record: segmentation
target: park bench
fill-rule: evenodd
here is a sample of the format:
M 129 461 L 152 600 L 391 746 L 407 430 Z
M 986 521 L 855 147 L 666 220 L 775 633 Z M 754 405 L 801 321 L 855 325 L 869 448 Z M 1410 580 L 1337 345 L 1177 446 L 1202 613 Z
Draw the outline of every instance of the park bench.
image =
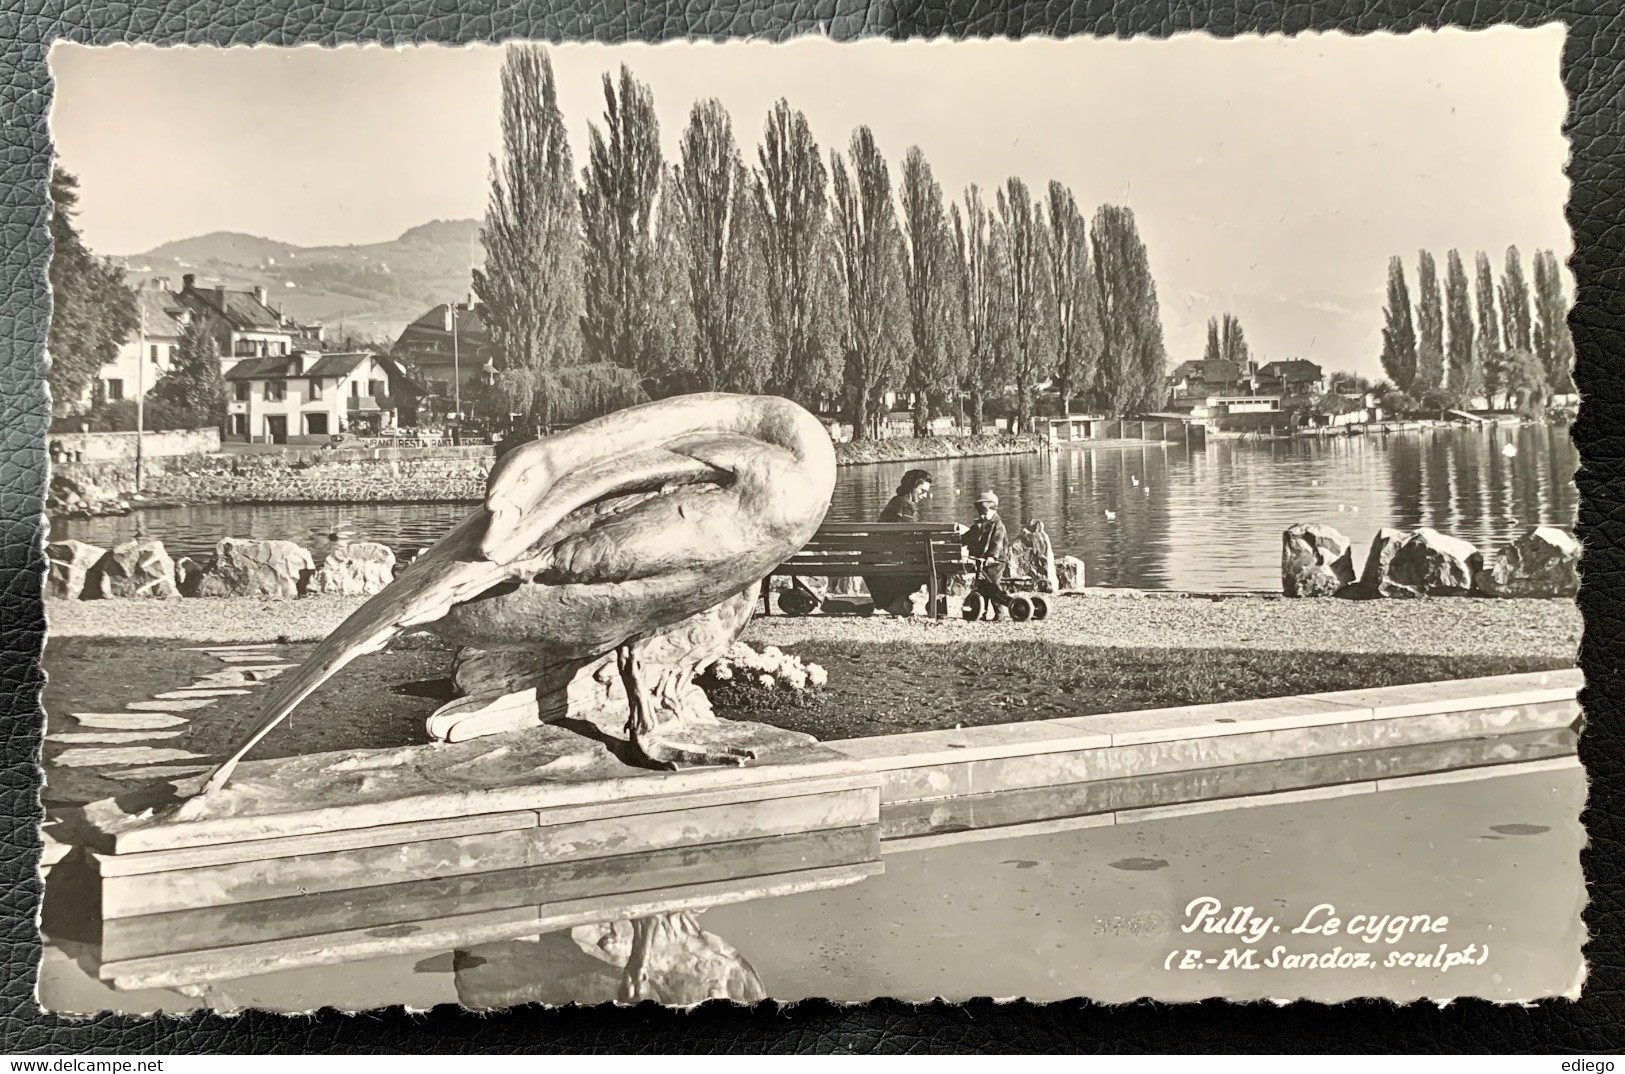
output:
M 942 618 L 941 584 L 944 577 L 971 569 L 971 563 L 965 558 L 958 533 L 953 523 L 928 522 L 924 523 L 825 523 L 805 546 L 791 558 L 771 571 L 764 583 L 776 576 L 803 577 L 873 577 L 896 576 L 926 579 L 932 618 Z M 771 586 L 763 584 L 764 610 L 771 615 Z M 811 604 L 798 614 L 813 610 Z

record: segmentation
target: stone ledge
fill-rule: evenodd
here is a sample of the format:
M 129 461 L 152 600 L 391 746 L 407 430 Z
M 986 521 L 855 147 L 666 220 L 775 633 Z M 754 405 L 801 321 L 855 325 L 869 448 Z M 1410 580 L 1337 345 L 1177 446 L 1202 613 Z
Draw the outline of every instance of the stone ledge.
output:
M 1438 784 L 1507 777 L 1543 772 L 1577 770 L 1582 767 L 1576 755 L 1486 766 L 1401 777 L 1232 797 L 1015 823 L 988 827 L 885 838 L 880 845 L 883 855 L 915 852 L 964 843 L 1000 840 L 1175 818 L 1184 816 L 1404 790 Z
M 1200 737 L 1210 737 L 1331 724 L 1558 702 L 1576 698 L 1585 681 L 1582 670 L 1576 669 L 1411 684 L 1363 690 L 1322 693 L 1007 724 L 826 742 L 828 747 L 879 771 L 930 765 Z

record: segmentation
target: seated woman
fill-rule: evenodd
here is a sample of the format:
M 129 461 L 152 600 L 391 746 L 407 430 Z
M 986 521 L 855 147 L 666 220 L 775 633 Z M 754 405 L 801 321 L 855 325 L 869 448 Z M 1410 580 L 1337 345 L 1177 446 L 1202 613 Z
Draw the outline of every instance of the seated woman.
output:
M 932 484 L 931 475 L 923 469 L 911 469 L 904 474 L 895 493 L 876 520 L 881 523 L 909 523 L 927 521 L 923 516 L 925 502 L 929 498 Z M 929 581 L 927 577 L 913 578 L 898 576 L 865 576 L 864 580 L 877 608 L 901 615 L 913 614 L 909 598 Z

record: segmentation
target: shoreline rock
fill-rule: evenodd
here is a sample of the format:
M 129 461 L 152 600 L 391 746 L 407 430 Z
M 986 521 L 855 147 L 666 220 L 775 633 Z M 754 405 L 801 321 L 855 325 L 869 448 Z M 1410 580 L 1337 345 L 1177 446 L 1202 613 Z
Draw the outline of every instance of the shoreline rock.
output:
M 1293 525 L 1283 532 L 1281 569 L 1283 594 L 1288 597 L 1319 597 L 1336 596 L 1350 587 L 1356 581 L 1350 540 L 1335 528 L 1315 523 Z
M 1582 545 L 1571 535 L 1555 527 L 1539 526 L 1532 529 L 1500 552 L 1474 575 L 1473 590 L 1483 595 L 1502 598 L 1555 597 L 1574 597 L 1580 589 L 1579 563 L 1582 553 Z

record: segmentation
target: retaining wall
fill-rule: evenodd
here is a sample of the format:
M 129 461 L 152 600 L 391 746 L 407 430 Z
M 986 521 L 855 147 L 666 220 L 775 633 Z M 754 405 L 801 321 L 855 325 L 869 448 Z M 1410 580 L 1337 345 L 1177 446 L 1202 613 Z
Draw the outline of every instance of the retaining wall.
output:
M 298 449 L 261 453 L 198 454 L 148 458 L 144 465 L 143 493 L 152 499 L 185 503 L 267 504 L 329 502 L 477 502 L 483 498 L 486 476 L 495 455 L 489 446 L 466 447 Z M 840 465 L 1031 453 L 1040 450 L 1037 436 L 978 436 L 887 440 L 835 445 Z M 59 463 L 55 472 L 115 494 L 134 491 L 133 459 L 120 459 Z

